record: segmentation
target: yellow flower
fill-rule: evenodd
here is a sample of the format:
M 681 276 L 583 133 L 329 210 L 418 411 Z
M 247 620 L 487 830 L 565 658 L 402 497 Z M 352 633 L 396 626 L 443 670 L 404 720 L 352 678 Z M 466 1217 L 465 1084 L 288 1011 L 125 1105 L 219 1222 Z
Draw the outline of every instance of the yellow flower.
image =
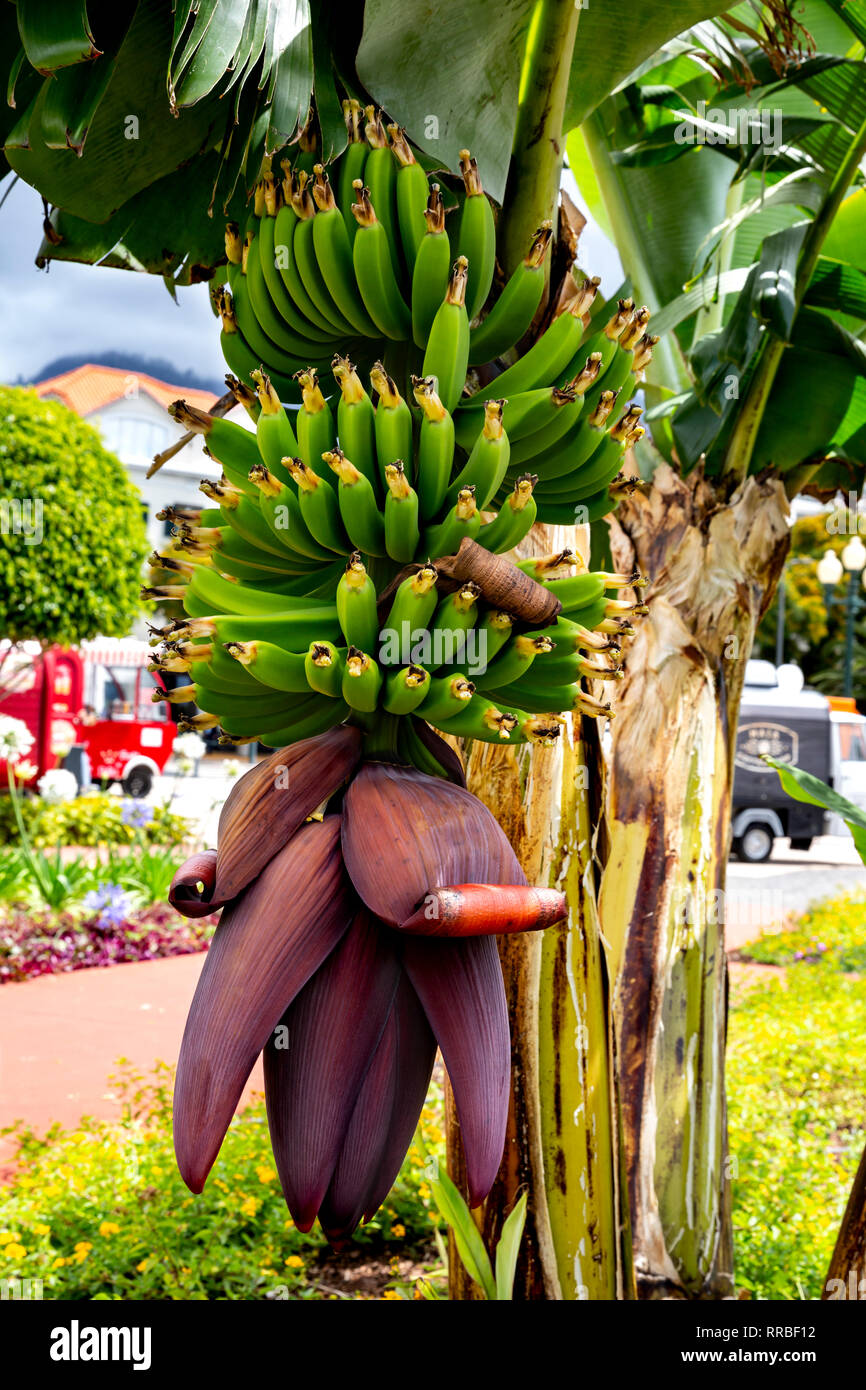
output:
M 106 1237 L 120 1233 L 120 1226 L 114 1222 L 108 1221 L 103 1221 L 99 1227 L 99 1235 Z
M 431 1190 L 426 1183 L 419 1184 L 418 1192 L 422 1200 L 426 1201 L 430 1199 L 431 1195 Z
M 67 1262 L 65 1258 L 61 1257 L 57 1257 L 53 1262 L 52 1268 L 59 1268 L 65 1266 Z
M 251 1217 L 255 1217 L 259 1204 L 255 1197 L 247 1197 L 242 1202 L 240 1208 L 241 1214 Z
M 256 1170 L 259 1181 L 263 1184 L 267 1184 L 274 1181 L 277 1177 L 276 1170 L 269 1166 L 265 1165 L 258 1165 Z
M 406 1233 L 405 1228 L 402 1224 L 399 1223 L 392 1226 L 392 1233 L 395 1237 L 400 1238 L 404 1237 Z
M 5 1231 L 0 1232 L 0 1245 L 7 1244 L 17 1239 L 17 1233 L 4 1230 Z
M 304 1263 L 302 1258 L 296 1255 L 292 1255 L 286 1259 L 285 1264 L 287 1267 L 294 1268 L 303 1268 Z
M 152 1177 L 161 1177 L 164 1173 L 164 1169 L 157 1165 L 152 1167 L 151 1172 Z
M 75 1244 L 74 1248 L 76 1252 L 81 1252 L 88 1253 L 93 1247 L 91 1242 L 80 1241 Z
M 50 1234 L 50 1227 L 43 1223 L 33 1223 L 31 1228 L 34 1234 L 41 1235 Z
M 396 1290 L 386 1289 L 381 1296 L 384 1301 L 400 1301 L 400 1295 Z
M 16 1242 L 10 1242 L 6 1244 L 5 1251 L 8 1258 L 13 1259 L 20 1259 L 26 1256 L 27 1252 L 26 1248 L 22 1245 Z
M 137 1272 L 145 1272 L 149 1265 L 149 1259 L 145 1258 L 136 1266 Z

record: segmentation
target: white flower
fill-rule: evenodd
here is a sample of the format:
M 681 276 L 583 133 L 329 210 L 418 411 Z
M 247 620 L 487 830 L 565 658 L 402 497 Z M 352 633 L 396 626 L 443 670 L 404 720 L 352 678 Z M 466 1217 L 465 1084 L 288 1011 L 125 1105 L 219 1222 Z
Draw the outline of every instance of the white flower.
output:
M 54 769 L 46 772 L 38 781 L 37 788 L 40 795 L 47 803 L 56 804 L 76 799 L 78 790 L 77 781 L 73 773 L 65 769 Z
M 206 747 L 203 740 L 196 733 L 188 732 L 177 736 L 174 741 L 173 752 L 178 759 L 197 761 L 205 755 Z
M 37 765 L 25 760 L 18 762 L 15 766 L 15 775 L 21 783 L 28 782 L 35 777 L 38 771 Z
M 239 759 L 226 759 L 222 764 L 222 770 L 225 776 L 230 779 L 235 779 L 241 774 L 243 767 Z
M 0 758 L 14 766 L 29 752 L 36 740 L 24 722 L 6 715 L 0 715 Z

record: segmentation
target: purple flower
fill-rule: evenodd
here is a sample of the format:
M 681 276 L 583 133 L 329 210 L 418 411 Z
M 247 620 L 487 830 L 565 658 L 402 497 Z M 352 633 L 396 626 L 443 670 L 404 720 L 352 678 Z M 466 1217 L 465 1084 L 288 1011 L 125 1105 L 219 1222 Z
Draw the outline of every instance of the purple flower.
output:
M 84 900 L 85 908 L 98 913 L 97 924 L 101 929 L 120 925 L 127 919 L 129 907 L 127 894 L 120 884 L 103 884 L 87 893 Z
M 143 801 L 137 800 L 125 800 L 122 805 L 121 818 L 123 824 L 138 829 L 146 827 L 154 818 L 153 808 Z

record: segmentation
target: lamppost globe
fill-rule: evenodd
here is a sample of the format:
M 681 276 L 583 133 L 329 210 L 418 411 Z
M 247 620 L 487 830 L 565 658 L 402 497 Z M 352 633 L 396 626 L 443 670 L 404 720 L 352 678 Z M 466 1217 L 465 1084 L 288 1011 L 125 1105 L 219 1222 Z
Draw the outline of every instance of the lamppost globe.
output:
M 862 571 L 866 565 L 866 548 L 860 538 L 861 537 L 854 535 L 843 550 L 841 558 L 844 569 L 850 574 Z
M 834 587 L 841 579 L 844 573 L 843 566 L 835 552 L 828 549 L 817 565 L 817 576 L 819 581 L 825 589 Z

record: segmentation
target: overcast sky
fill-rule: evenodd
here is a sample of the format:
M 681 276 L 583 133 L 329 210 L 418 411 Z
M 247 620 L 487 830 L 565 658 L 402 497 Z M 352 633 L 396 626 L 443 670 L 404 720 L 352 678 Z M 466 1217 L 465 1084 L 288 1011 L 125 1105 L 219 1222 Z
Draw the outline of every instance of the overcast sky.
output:
M 178 304 L 174 304 L 159 276 L 53 261 L 48 272 L 36 270 L 34 259 L 41 243 L 42 207 L 40 197 L 20 180 L 12 189 L 0 211 L 0 302 L 7 330 L 0 340 L 0 381 L 36 380 L 44 365 L 61 356 L 77 352 L 96 362 L 103 353 L 113 350 L 169 359 L 179 371 L 193 369 L 219 390 L 226 369 L 220 352 L 218 324 L 211 313 L 206 285 L 178 289 Z M 591 222 L 581 236 L 580 263 L 588 272 L 602 275 L 602 293 L 611 294 L 623 277 L 615 249 Z M 566 185 L 580 206 L 579 196 L 570 174 L 566 173 Z
M 218 325 L 209 308 L 207 288 L 201 285 L 178 290 L 178 303 L 173 302 L 160 277 L 54 261 L 48 272 L 37 270 L 34 261 L 42 239 L 42 203 L 35 191 L 19 179 L 0 210 L 0 299 L 6 331 L 0 340 L 0 381 L 35 380 L 44 364 L 69 353 L 80 353 L 97 362 L 104 351 L 115 350 L 166 358 L 181 370 L 192 368 L 219 388 L 225 369 L 220 350 Z

